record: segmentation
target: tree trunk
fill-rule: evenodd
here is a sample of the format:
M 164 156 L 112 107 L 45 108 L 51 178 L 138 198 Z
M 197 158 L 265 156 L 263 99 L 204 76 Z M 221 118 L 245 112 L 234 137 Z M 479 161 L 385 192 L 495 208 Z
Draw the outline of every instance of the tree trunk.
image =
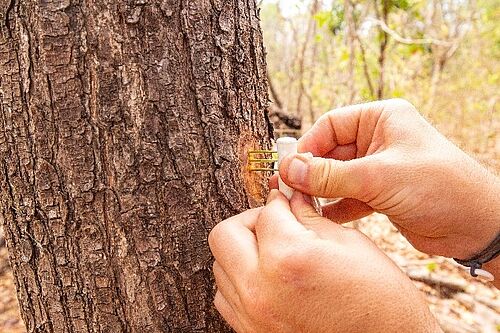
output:
M 305 81 L 305 72 L 307 52 L 309 45 L 310 40 L 314 38 L 315 32 L 316 22 L 314 17 L 319 9 L 319 0 L 314 0 L 311 4 L 310 10 L 310 14 L 308 18 L 307 28 L 306 28 L 304 40 L 300 52 L 298 62 L 298 79 L 299 81 L 298 94 L 296 106 L 296 114 L 300 119 L 305 119 L 304 114 L 305 113 L 302 106 L 302 99 L 306 92 Z
M 385 83 L 385 77 L 386 53 L 389 37 L 387 32 L 380 28 L 379 37 L 379 54 L 378 58 L 379 72 L 379 81 L 377 91 L 377 99 L 384 99 Z M 374 4 L 375 8 L 378 19 L 388 25 L 389 5 L 388 0 L 381 0 L 381 8 L 379 12 L 377 1 Z
M 351 0 L 344 0 L 344 16 L 346 24 L 345 41 L 346 47 L 349 51 L 349 55 L 347 84 L 349 93 L 347 104 L 352 104 L 356 96 L 355 81 L 355 63 L 356 59 L 355 47 L 354 43 L 356 31 L 354 20 L 354 5 Z
M 172 0 L 87 1 L 69 0 L 38 1 L 0 0 L 1 25 L 0 38 L 0 194 L 1 212 L 22 314 L 28 332 L 230 332 L 212 306 L 214 289 L 211 271 L 212 258 L 206 240 L 210 229 L 219 221 L 262 202 L 264 194 L 263 176 L 246 172 L 246 153 L 249 148 L 268 147 L 271 130 L 266 111 L 268 100 L 263 46 L 256 6 L 253 0 L 204 1 Z

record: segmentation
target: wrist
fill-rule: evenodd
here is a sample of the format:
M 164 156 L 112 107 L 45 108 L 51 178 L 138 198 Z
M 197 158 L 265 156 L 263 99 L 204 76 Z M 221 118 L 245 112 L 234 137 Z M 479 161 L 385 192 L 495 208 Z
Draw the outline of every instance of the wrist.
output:
M 482 223 L 486 226 L 485 230 L 487 230 L 481 243 L 478 244 L 480 249 L 478 252 L 483 250 L 491 245 L 491 244 L 500 233 L 500 178 L 499 178 L 491 174 L 491 186 L 488 187 L 484 195 L 487 199 L 486 203 L 484 206 L 485 216 L 483 221 L 480 220 L 476 223 Z
M 482 264 L 482 269 L 492 274 L 494 278 L 493 284 L 500 289 L 500 256 L 498 256 L 498 239 L 500 236 L 500 179 L 487 171 L 488 176 L 483 183 L 484 186 L 480 186 L 482 191 L 484 200 L 480 200 L 482 204 L 479 207 L 478 214 L 474 230 L 472 230 L 471 236 L 476 236 L 476 241 L 472 247 L 468 248 L 467 255 L 462 257 L 458 262 L 468 267 L 475 266 L 475 264 Z M 478 197 L 478 193 L 473 193 Z M 466 263 L 460 261 L 467 261 Z
M 458 258 L 465 260 L 475 256 L 490 246 L 500 232 L 500 179 L 488 172 L 487 174 L 486 180 L 483 180 L 483 186 L 478 187 L 479 192 L 471 193 L 470 201 L 476 198 L 477 208 L 475 212 L 475 216 L 472 217 L 474 221 L 469 235 L 474 238 L 475 242 L 471 244 L 472 246 L 468 248 L 466 253 Z M 482 198 L 480 202 L 478 198 Z

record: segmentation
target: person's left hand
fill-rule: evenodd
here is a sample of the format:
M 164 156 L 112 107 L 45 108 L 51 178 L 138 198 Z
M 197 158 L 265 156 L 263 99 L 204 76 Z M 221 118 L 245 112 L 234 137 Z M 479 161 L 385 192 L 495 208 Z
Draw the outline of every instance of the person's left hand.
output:
M 225 319 L 238 333 L 311 332 L 441 332 L 418 291 L 412 283 L 394 263 L 360 232 L 335 224 L 317 214 L 304 195 L 296 192 L 290 202 L 277 190 L 272 190 L 265 207 L 250 210 L 222 222 L 213 229 L 209 236 L 209 244 L 216 260 L 213 269 L 218 289 L 214 302 L 217 309 Z

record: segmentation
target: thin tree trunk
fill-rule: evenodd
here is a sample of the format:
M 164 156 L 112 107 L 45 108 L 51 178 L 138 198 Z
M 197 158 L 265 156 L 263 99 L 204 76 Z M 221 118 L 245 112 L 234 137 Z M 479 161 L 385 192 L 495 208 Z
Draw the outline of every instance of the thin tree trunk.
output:
M 377 98 L 381 100 L 384 96 L 385 84 L 385 72 L 386 52 L 388 41 L 389 36 L 387 32 L 381 29 L 380 30 L 380 35 L 379 54 L 378 58 L 379 70 L 379 81 L 377 91 Z M 381 0 L 381 14 L 379 11 L 377 2 L 375 2 L 375 6 L 378 19 L 382 20 L 386 25 L 388 19 L 389 9 L 389 5 L 388 0 Z
M 305 38 L 300 52 L 298 68 L 298 75 L 299 85 L 297 101 L 296 106 L 296 113 L 299 117 L 303 118 L 304 113 L 302 109 L 302 100 L 306 89 L 304 79 L 305 66 L 307 49 L 310 41 L 310 39 L 314 37 L 314 28 L 316 24 L 314 17 L 319 9 L 319 0 L 314 0 L 311 4 L 310 15 L 309 15 L 307 28 L 305 34 Z
M 212 307 L 214 291 L 211 269 L 212 259 L 206 240 L 209 231 L 219 221 L 261 202 L 264 196 L 263 176 L 246 172 L 246 153 L 248 149 L 268 146 L 271 129 L 265 111 L 268 101 L 264 53 L 255 2 L 251 0 L 213 1 L 138 0 L 134 1 L 35 1 L 1 0 L 0 55 L 0 195 L 1 211 L 23 319 L 29 332 L 231 332 Z
M 277 108 L 281 111 L 283 110 L 283 103 L 282 103 L 277 91 L 268 72 L 267 75 L 267 79 L 270 93 L 271 93 L 272 100 Z
M 371 76 L 369 70 L 366 54 L 366 50 L 362 40 L 359 35 L 358 31 L 359 27 L 359 23 L 358 19 L 353 14 L 353 20 L 354 36 L 357 41 L 359 46 L 362 63 L 364 76 L 370 93 L 370 98 L 373 99 L 375 98 L 375 91 Z M 367 13 L 362 13 L 360 17 L 365 17 Z M 369 8 L 365 6 L 366 10 Z
M 439 60 L 435 60 L 433 65 L 432 70 L 431 78 L 429 88 L 429 94 L 428 99 L 426 105 L 427 110 L 431 110 L 434 104 L 434 102 L 436 94 L 437 87 L 441 79 L 442 70 L 441 63 Z
M 314 99 L 311 93 L 312 88 L 315 84 L 315 75 L 317 70 L 315 67 L 317 63 L 316 59 L 318 51 L 318 43 L 314 42 L 311 51 L 310 62 L 315 65 L 310 69 L 309 76 L 309 87 L 304 90 L 304 94 L 307 98 L 309 114 L 309 126 L 312 126 L 316 120 L 317 116 L 313 105 Z M 312 36 L 316 36 L 317 30 L 317 26 L 316 23 L 313 27 L 313 31 Z
M 359 37 L 360 36 L 356 34 L 359 45 L 361 56 L 363 68 L 363 71 L 367 84 L 370 94 L 371 99 L 375 98 L 375 94 L 371 77 L 369 70 L 367 61 L 365 48 L 362 41 Z
M 345 38 L 346 46 L 349 51 L 348 76 L 347 86 L 349 91 L 347 104 L 352 104 L 354 100 L 356 95 L 355 84 L 355 47 L 354 43 L 356 32 L 354 20 L 354 7 L 353 3 L 349 0 L 344 1 L 346 27 Z

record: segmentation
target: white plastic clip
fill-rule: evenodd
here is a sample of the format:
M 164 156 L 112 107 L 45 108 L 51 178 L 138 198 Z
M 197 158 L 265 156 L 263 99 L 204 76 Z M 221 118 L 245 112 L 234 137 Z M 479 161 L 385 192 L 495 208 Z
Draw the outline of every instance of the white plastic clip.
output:
M 277 139 L 276 144 L 278 156 L 278 167 L 281 162 L 284 158 L 290 154 L 294 154 L 297 153 L 298 142 L 297 139 L 290 137 L 284 137 Z M 285 184 L 279 176 L 279 190 L 286 196 L 289 201 L 294 193 L 294 189 Z
M 296 154 L 298 146 L 298 140 L 294 138 L 290 137 L 283 137 L 278 139 L 277 139 L 276 143 L 278 158 L 277 164 L 278 163 L 277 167 L 279 170 L 279 165 L 283 159 L 290 154 Z M 282 181 L 280 176 L 278 182 L 279 187 L 279 191 L 289 200 L 290 200 L 295 190 L 287 185 Z M 321 204 L 318 198 L 312 196 L 312 203 L 319 215 L 322 215 L 322 211 Z M 312 157 L 312 154 L 308 153 L 311 157 Z

